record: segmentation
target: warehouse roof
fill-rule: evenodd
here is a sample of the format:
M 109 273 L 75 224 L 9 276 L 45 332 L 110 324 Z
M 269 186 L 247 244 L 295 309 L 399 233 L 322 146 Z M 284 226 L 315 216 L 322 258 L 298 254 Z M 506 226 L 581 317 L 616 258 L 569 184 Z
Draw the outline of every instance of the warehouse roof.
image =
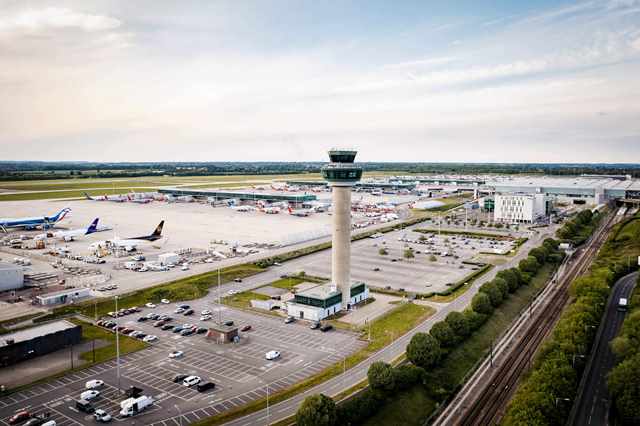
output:
M 58 321 L 52 322 L 21 330 L 11 333 L 3 335 L 0 341 L 0 347 L 8 346 L 7 341 L 13 341 L 13 344 L 34 339 L 35 338 L 59 332 L 77 327 L 77 325 L 65 320 L 60 320 Z

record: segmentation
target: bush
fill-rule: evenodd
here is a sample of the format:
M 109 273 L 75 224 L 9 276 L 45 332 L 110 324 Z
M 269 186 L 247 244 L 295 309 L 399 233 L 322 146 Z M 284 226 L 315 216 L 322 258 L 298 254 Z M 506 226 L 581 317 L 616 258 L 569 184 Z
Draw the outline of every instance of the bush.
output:
M 439 362 L 442 352 L 438 340 L 426 333 L 415 333 L 406 349 L 407 357 L 414 365 L 427 369 L 435 365 Z
M 380 248 L 378 252 L 380 256 L 381 255 L 388 255 L 388 250 L 385 248 Z
M 466 309 L 463 313 L 465 320 L 469 327 L 470 333 L 478 329 L 485 323 L 488 318 L 488 314 L 482 314 L 477 312 L 472 309 Z
M 337 424 L 337 415 L 335 403 L 331 398 L 322 394 L 309 396 L 305 399 L 300 406 L 296 414 L 296 424 L 299 426 L 332 426 Z
M 521 260 L 518 265 L 519 269 L 526 273 L 535 274 L 538 270 L 540 266 L 536 258 L 530 255 L 526 258 Z
M 508 283 L 504 279 L 496 277 L 493 281 L 492 281 L 495 286 L 500 290 L 503 300 L 507 298 L 509 294 L 510 290 Z
M 395 377 L 395 384 L 396 388 L 395 390 L 399 391 L 407 389 L 419 383 L 423 380 L 425 373 L 424 369 L 421 368 L 412 364 L 403 364 L 393 369 L 393 373 Z
M 433 337 L 437 339 L 441 347 L 450 347 L 456 344 L 458 340 L 457 336 L 451 328 L 446 321 L 440 321 L 432 325 L 430 333 Z
M 490 297 L 486 294 L 482 292 L 479 292 L 473 297 L 471 305 L 474 312 L 486 315 L 490 315 L 493 311 L 493 306 L 491 302 Z
M 344 402 L 340 404 L 337 410 L 338 416 L 340 419 L 340 424 L 360 424 L 376 412 L 383 400 L 377 393 L 373 392 L 369 389 L 365 389 L 364 391 Z
M 395 388 L 395 377 L 391 365 L 381 361 L 371 363 L 367 373 L 369 384 L 374 391 L 378 391 L 383 393 L 392 392 Z
M 462 313 L 457 311 L 453 311 L 449 313 L 445 319 L 445 321 L 450 327 L 457 337 L 461 340 L 470 335 L 471 331 L 469 323 L 467 317 Z
M 504 280 L 508 286 L 509 292 L 513 293 L 519 288 L 520 284 L 519 274 L 515 273 L 513 267 L 512 269 L 508 269 L 500 271 L 496 274 L 496 278 Z

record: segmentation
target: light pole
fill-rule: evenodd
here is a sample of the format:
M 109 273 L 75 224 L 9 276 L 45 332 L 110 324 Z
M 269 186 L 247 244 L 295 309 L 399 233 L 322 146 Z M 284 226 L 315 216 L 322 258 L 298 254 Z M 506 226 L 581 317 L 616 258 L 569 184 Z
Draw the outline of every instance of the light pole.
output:
M 115 303 L 116 327 L 115 326 L 116 333 L 116 358 L 117 374 L 118 394 L 122 393 L 121 392 L 120 373 L 120 359 L 119 336 L 119 322 L 118 301 L 118 295 L 114 295 Z

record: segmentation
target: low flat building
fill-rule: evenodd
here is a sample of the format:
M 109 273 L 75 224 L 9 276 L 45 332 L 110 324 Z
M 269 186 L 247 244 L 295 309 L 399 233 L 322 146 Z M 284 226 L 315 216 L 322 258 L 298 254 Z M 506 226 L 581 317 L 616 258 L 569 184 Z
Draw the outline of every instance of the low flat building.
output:
M 49 305 L 62 304 L 68 303 L 85 298 L 90 297 L 92 293 L 90 288 L 74 288 L 72 289 L 67 289 L 60 291 L 36 296 L 38 303 L 45 306 Z
M 58 320 L 13 332 L 0 336 L 0 366 L 4 367 L 15 364 L 19 362 L 43 355 L 80 343 L 82 332 L 82 327 L 65 320 Z
M 342 304 L 342 293 L 340 289 L 331 284 L 324 284 L 296 293 L 293 300 L 286 303 L 288 315 L 301 319 L 305 319 L 313 321 L 319 321 L 339 312 L 343 309 Z M 369 298 L 369 288 L 365 283 L 359 282 L 355 282 L 351 285 L 349 305 L 345 309 L 362 302 Z
M 498 194 L 495 196 L 494 217 L 495 222 L 512 223 L 529 223 L 542 222 L 548 217 L 551 207 L 551 201 L 543 194 Z
M 24 272 L 22 266 L 13 264 L 5 263 L 0 262 L 0 292 L 18 289 L 24 287 Z
M 235 326 L 230 326 L 223 324 L 214 324 L 210 326 L 208 331 L 206 335 L 206 338 L 213 340 L 219 343 L 230 343 L 235 341 L 238 336 L 238 328 Z

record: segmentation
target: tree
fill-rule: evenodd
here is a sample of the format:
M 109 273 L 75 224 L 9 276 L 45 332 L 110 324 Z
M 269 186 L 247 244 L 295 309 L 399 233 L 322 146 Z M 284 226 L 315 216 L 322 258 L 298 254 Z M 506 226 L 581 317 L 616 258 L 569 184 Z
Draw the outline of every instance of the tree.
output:
M 611 372 L 608 377 L 608 388 L 620 416 L 625 422 L 625 424 L 640 424 L 640 394 L 640 376 L 637 371 L 640 371 L 640 354 L 639 354 L 625 360 L 616 366 Z
M 480 286 L 479 291 L 488 295 L 490 300 L 491 305 L 494 307 L 498 307 L 503 301 L 503 297 L 501 292 L 496 285 L 492 282 L 488 282 Z M 480 313 L 485 313 L 484 311 Z
M 527 273 L 534 274 L 538 271 L 539 267 L 539 265 L 536 258 L 532 256 L 528 256 L 527 258 L 523 259 L 519 262 L 518 266 L 522 271 Z
M 506 281 L 507 280 L 497 277 L 492 280 L 492 281 L 495 286 L 500 290 L 503 300 L 507 298 L 510 291 L 510 289 Z
M 403 256 L 407 259 L 411 259 L 415 257 L 415 256 L 412 249 L 411 248 L 407 248 L 409 249 L 404 250 Z
M 535 257 L 539 265 L 543 265 L 547 259 L 549 252 L 544 246 L 533 248 L 529 253 L 529 255 Z
M 440 321 L 433 324 L 433 325 L 430 331 L 430 334 L 437 339 L 441 347 L 449 347 L 454 346 L 458 339 L 456 335 L 446 321 Z
M 482 314 L 488 315 L 492 313 L 493 307 L 490 298 L 487 294 L 482 292 L 478 292 L 472 299 L 472 309 L 476 312 Z
M 509 292 L 514 292 L 518 289 L 520 285 L 518 275 L 511 269 L 501 271 L 496 274 L 496 278 L 502 279 L 506 282 L 508 286 Z
M 369 383 L 372 389 L 385 393 L 388 392 L 392 392 L 395 388 L 395 378 L 392 366 L 382 361 L 378 361 L 373 363 L 372 363 L 368 370 L 367 375 Z
M 441 349 L 438 340 L 426 333 L 415 333 L 406 349 L 407 357 L 414 365 L 427 369 L 435 365 L 439 362 L 441 355 Z
M 381 255 L 388 255 L 388 251 L 387 249 L 383 247 L 384 248 L 380 248 L 378 252 L 380 256 Z
M 470 334 L 474 331 L 480 328 L 488 318 L 488 314 L 482 314 L 477 312 L 472 309 L 466 309 L 463 313 L 465 320 L 469 326 Z
M 336 406 L 333 400 L 323 394 L 317 394 L 307 397 L 301 404 L 296 414 L 296 424 L 299 426 L 315 426 L 319 425 L 326 426 L 334 426 L 337 422 Z
M 470 327 L 468 320 L 462 312 L 456 311 L 451 311 L 445 319 L 446 322 L 454 333 L 461 339 L 468 336 L 471 332 Z

